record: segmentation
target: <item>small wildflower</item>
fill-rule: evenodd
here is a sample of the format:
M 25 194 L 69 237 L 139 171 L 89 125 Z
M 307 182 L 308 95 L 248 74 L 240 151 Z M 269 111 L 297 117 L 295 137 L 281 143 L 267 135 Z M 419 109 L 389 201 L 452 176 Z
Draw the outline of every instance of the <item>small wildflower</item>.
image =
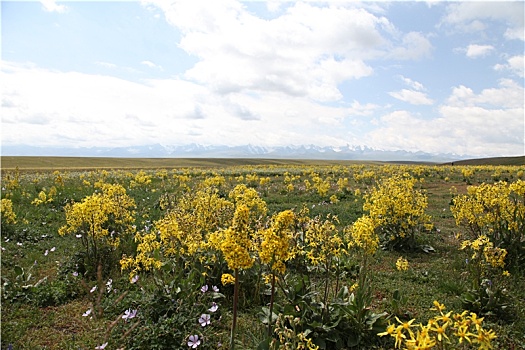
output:
M 509 271 L 505 270 L 506 271 L 503 271 L 502 275 L 507 277 L 511 275 L 510 274 Z
M 90 293 L 93 293 L 97 288 L 97 286 L 95 286 L 91 288 Z
M 216 302 L 213 302 L 211 308 L 208 309 L 208 311 L 212 312 L 212 313 L 217 311 L 218 310 L 218 306 Z
M 85 317 L 89 316 L 91 313 L 92 311 L 93 310 L 89 309 L 85 312 L 84 312 L 82 316 Z
M 83 236 L 81 234 L 77 234 L 76 237 L 76 238 L 80 238 Z
M 197 335 L 190 335 L 189 338 L 188 342 L 188 346 L 192 348 L 196 348 L 200 345 L 201 341 L 199 340 L 199 336 Z
M 78 277 L 79 273 L 76 271 L 75 271 L 71 274 L 75 277 Z
M 209 314 L 202 314 L 199 319 L 198 321 L 201 325 L 203 327 L 210 324 L 210 320 L 211 318 Z
M 398 271 L 407 271 L 409 267 L 409 264 L 406 258 L 400 257 L 396 262 L 396 267 Z
M 102 345 L 95 347 L 96 350 L 100 350 L 105 349 L 108 344 L 108 342 L 104 343 Z
M 201 290 L 202 293 L 206 293 L 208 290 L 208 285 L 203 285 L 205 286 L 202 286 L 200 290 Z
M 212 290 L 217 293 L 219 292 L 219 288 L 216 286 L 212 286 Z
M 133 310 L 129 309 L 125 311 L 123 317 L 122 315 L 122 319 L 125 319 L 126 321 L 135 317 L 137 313 L 137 310 Z
M 50 251 L 46 250 L 45 249 L 44 256 L 47 256 L 49 252 Z
M 131 283 L 133 284 L 135 283 L 139 280 L 139 276 L 137 275 L 136 275 L 131 279 Z
M 112 279 L 109 279 L 106 284 L 107 290 L 108 293 L 112 291 Z

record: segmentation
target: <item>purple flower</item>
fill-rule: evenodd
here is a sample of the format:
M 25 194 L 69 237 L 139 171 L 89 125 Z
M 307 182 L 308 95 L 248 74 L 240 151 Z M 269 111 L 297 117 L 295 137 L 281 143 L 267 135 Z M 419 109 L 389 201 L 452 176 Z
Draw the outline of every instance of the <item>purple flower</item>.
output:
M 205 285 L 201 287 L 201 291 L 202 293 L 206 293 L 208 290 L 208 285 Z
M 208 314 L 202 314 L 199 319 L 198 321 L 201 325 L 203 327 L 210 324 L 210 322 L 211 316 Z
M 135 317 L 137 313 L 137 310 L 133 310 L 129 309 L 128 310 L 127 309 L 122 317 L 122 318 L 126 320 L 126 321 Z
M 80 274 L 76 271 L 75 271 L 72 273 L 74 277 L 76 277 Z
M 215 301 L 214 303 L 213 301 L 211 308 L 208 309 L 208 311 L 212 312 L 212 313 L 217 311 L 218 310 L 218 306 Z
M 192 348 L 196 348 L 200 345 L 201 341 L 199 339 L 198 335 L 190 335 L 189 338 L 188 342 L 188 346 Z
M 217 293 L 219 292 L 219 288 L 216 286 L 212 286 L 212 290 Z
M 137 282 L 139 278 L 139 277 L 140 276 L 136 275 L 131 279 L 131 283 L 133 284 Z

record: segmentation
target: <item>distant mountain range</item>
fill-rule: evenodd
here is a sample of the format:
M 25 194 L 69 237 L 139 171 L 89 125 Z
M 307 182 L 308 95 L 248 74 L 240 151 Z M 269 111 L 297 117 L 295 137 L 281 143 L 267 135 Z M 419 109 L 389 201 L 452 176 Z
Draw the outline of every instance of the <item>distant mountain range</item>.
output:
M 197 144 L 190 144 L 177 146 L 169 145 L 153 144 L 149 145 L 128 147 L 108 147 L 76 148 L 23 146 L 2 146 L 1 152 L 2 156 L 57 156 L 80 157 L 161 158 L 257 158 L 280 159 L 315 159 L 338 160 L 358 160 L 435 162 L 446 162 L 472 158 L 474 156 L 451 154 L 435 154 L 420 152 L 379 150 L 363 146 L 324 147 L 312 145 L 267 147 L 250 145 L 238 146 L 208 146 Z

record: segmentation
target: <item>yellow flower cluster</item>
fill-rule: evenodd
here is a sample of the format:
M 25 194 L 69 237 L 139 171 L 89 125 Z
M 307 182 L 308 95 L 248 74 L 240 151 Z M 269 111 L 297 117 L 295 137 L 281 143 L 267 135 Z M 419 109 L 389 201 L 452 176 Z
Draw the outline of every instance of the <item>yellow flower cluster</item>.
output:
M 451 209 L 456 221 L 456 225 L 463 225 L 467 227 L 477 235 L 480 235 L 483 231 L 487 231 L 491 235 L 501 235 L 499 227 L 502 223 L 515 235 L 524 234 L 518 230 L 523 230 L 525 218 L 525 181 L 518 180 L 510 185 L 505 182 L 499 182 L 495 184 L 488 184 L 484 183 L 478 186 L 469 186 L 466 195 L 457 196 L 454 200 Z
M 146 171 L 140 170 L 134 177 L 131 181 L 130 183 L 130 187 L 133 188 L 142 186 L 150 184 L 152 181 L 152 177 L 145 172 Z
M 406 271 L 409 269 L 409 265 L 408 260 L 402 257 L 400 257 L 396 262 L 396 266 L 397 270 L 402 271 Z
M 519 180 L 509 185 L 505 182 L 500 182 L 493 184 L 482 184 L 478 186 L 469 186 L 466 195 L 455 196 L 451 210 L 457 225 L 465 227 L 470 235 L 479 239 L 486 240 L 492 242 L 494 247 L 504 248 L 508 250 L 507 263 L 511 266 L 523 259 L 525 252 L 520 248 L 525 237 L 525 181 Z M 504 252 L 495 248 L 490 247 L 487 251 L 487 258 L 495 265 L 503 265 Z M 482 244 L 473 240 L 472 247 L 475 251 L 476 244 Z
M 460 250 L 469 250 L 471 253 L 470 260 L 471 258 L 471 263 L 479 263 L 483 264 L 485 262 L 496 268 L 498 267 L 503 268 L 505 267 L 505 259 L 507 252 L 505 249 L 494 247 L 494 245 L 489 239 L 486 235 L 483 235 L 472 241 L 467 240 L 463 241 L 460 247 Z
M 80 202 L 66 205 L 65 209 L 66 215 L 66 225 L 62 226 L 58 231 L 60 235 L 72 233 L 78 233 L 96 240 L 107 238 L 109 243 L 114 246 L 118 245 L 118 234 L 133 232 L 134 213 L 135 203 L 133 199 L 127 196 L 125 188 L 118 184 L 102 184 L 102 193 L 98 192 L 90 196 L 86 197 Z M 110 228 L 119 229 L 121 232 L 112 232 L 110 237 Z
M 251 255 L 252 245 L 251 232 L 249 224 L 250 211 L 247 205 L 243 204 L 239 204 L 236 208 L 232 225 L 219 233 L 221 237 L 219 248 L 221 250 L 229 268 L 233 270 L 240 269 L 249 269 L 253 264 L 255 260 Z
M 125 256 L 120 260 L 121 270 L 130 270 L 130 278 L 136 275 L 138 271 L 144 270 L 147 271 L 155 269 L 160 269 L 162 266 L 162 262 L 155 258 L 154 253 L 160 249 L 160 243 L 157 239 L 155 233 L 149 233 L 142 235 L 137 233 L 134 240 L 138 243 L 136 251 L 137 253 L 135 258 Z
M 304 253 L 313 266 L 321 265 L 329 266 L 333 258 L 337 258 L 346 252 L 343 240 L 336 227 L 338 221 L 337 217 L 329 215 L 324 221 L 319 217 L 314 218 L 309 220 L 307 224 L 307 229 L 305 233 L 304 249 Z
M 259 250 L 259 256 L 263 264 L 271 264 L 271 270 L 284 274 L 286 267 L 284 263 L 286 261 L 293 257 L 293 252 L 290 248 L 292 238 L 293 240 L 295 225 L 295 216 L 292 210 L 286 210 L 277 214 L 272 218 L 272 222 L 269 228 L 261 230 L 259 233 L 261 237 L 261 242 Z
M 225 286 L 229 284 L 235 284 L 235 278 L 231 274 L 225 273 L 227 274 L 222 274 L 221 279 L 221 284 Z
M 407 174 L 402 175 L 395 175 L 390 178 L 384 180 L 370 193 L 365 196 L 364 210 L 368 210 L 375 226 L 385 228 L 391 233 L 390 240 L 393 241 L 413 236 L 419 227 L 433 227 L 429 222 L 431 219 L 425 212 L 427 205 L 427 196 L 421 191 L 415 189 L 416 179 Z
M 469 345 L 476 346 L 480 349 L 493 349 L 492 341 L 497 337 L 493 330 L 487 330 L 483 328 L 483 318 L 479 318 L 475 313 L 464 311 L 462 313 L 444 312 L 447 307 L 434 300 L 434 307 L 430 309 L 437 311 L 439 314 L 428 320 L 427 324 L 414 325 L 414 319 L 404 322 L 400 320 L 396 317 L 398 324 L 391 324 L 387 327 L 386 331 L 378 334 L 380 336 L 390 336 L 395 338 L 395 348 L 411 350 L 422 349 L 443 349 L 445 344 L 452 346 L 452 348 L 465 348 Z
M 53 202 L 54 198 L 53 197 L 57 195 L 57 190 L 55 186 L 54 186 L 50 189 L 48 194 L 46 194 L 45 189 L 39 192 L 38 197 L 34 199 L 31 203 L 32 205 L 36 205 L 37 206 L 42 204 L 49 203 Z
M 1 200 L 0 212 L 1 210 L 2 223 L 12 224 L 16 224 L 16 215 L 13 210 L 13 205 L 11 200 L 5 198 Z
M 206 255 L 205 251 L 210 248 L 218 249 L 222 242 L 220 237 L 211 234 L 229 224 L 233 215 L 234 204 L 225 199 L 220 197 L 216 188 L 205 188 L 210 182 L 205 181 L 200 185 L 203 189 L 189 193 L 180 198 L 177 203 L 171 203 L 170 196 L 161 196 L 161 204 L 170 202 L 166 207 L 173 207 L 165 216 L 153 223 L 153 234 L 145 231 L 142 238 L 137 234 L 136 241 L 141 242 L 140 253 L 138 248 L 134 263 L 131 258 L 121 261 L 121 269 L 137 269 L 144 265 L 145 256 L 149 259 L 147 263 L 148 266 L 159 266 L 162 257 L 177 256 L 184 256 L 198 259 L 202 262 L 214 263 L 215 255 Z M 157 257 L 155 263 L 151 260 L 153 256 Z M 157 250 L 161 254 L 152 254 Z M 219 178 L 215 177 L 213 182 L 220 183 L 215 181 Z M 211 261 L 205 261 L 208 257 Z
M 351 227 L 347 231 L 348 242 L 349 246 L 353 246 L 358 248 L 362 250 L 365 254 L 372 255 L 376 252 L 379 244 L 379 238 L 376 232 L 376 227 L 374 221 L 370 217 L 365 215 L 357 219 Z

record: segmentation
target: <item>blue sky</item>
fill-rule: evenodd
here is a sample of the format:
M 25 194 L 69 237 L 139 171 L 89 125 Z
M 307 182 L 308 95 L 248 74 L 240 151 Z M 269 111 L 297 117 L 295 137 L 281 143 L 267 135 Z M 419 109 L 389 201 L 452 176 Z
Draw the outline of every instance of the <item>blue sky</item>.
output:
M 358 3 L 353 1 L 299 2 L 269 1 L 216 1 L 58 2 L 47 0 L 42 2 L 2 1 L 2 67 L 2 145 L 60 146 L 65 148 L 103 146 L 111 147 L 153 144 L 254 145 L 264 146 L 303 145 L 333 146 L 358 145 L 387 150 L 401 150 L 479 156 L 511 156 L 524 154 L 524 2 L 374 2 Z

